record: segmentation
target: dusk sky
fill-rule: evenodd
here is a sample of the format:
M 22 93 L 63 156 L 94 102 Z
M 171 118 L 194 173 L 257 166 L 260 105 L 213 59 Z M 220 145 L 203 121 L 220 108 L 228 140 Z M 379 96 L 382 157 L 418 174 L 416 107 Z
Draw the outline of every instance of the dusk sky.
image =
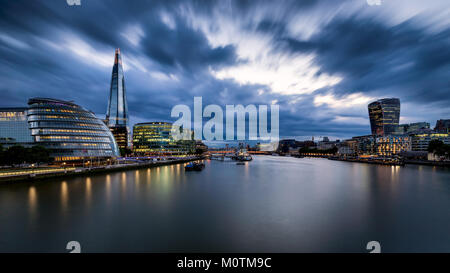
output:
M 193 96 L 203 96 L 203 104 L 219 104 L 224 110 L 226 104 L 278 104 L 280 108 L 280 137 L 303 139 L 326 136 L 332 139 L 370 134 L 367 104 L 376 99 L 387 97 L 398 97 L 401 101 L 401 123 L 427 121 L 433 128 L 438 118 L 450 118 L 450 5 L 448 0 L 383 0 L 380 5 L 369 5 L 366 0 L 228 1 L 141 1 L 81 0 L 81 6 L 69 6 L 65 0 L 40 1 L 0 0 L 0 107 L 25 106 L 29 97 L 47 97 L 73 101 L 103 117 L 106 113 L 115 48 L 121 48 L 131 124 L 147 121 L 175 121 L 170 116 L 171 108 L 178 104 L 193 105 Z

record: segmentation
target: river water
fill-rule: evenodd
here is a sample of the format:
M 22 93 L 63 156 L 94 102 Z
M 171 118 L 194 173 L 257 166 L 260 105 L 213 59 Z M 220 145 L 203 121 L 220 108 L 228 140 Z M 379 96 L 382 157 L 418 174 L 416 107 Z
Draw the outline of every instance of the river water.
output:
M 450 252 L 450 170 L 436 167 L 409 165 L 405 167 L 384 166 L 334 161 L 325 159 L 255 156 L 253 161 L 241 166 L 231 162 L 205 161 L 206 167 L 202 172 L 185 172 L 182 164 L 98 175 L 10 185 L 0 185 L 0 252 L 68 252 L 65 245 L 70 241 L 79 241 L 82 252 L 368 252 L 365 245 L 370 241 L 379 241 L 382 252 Z

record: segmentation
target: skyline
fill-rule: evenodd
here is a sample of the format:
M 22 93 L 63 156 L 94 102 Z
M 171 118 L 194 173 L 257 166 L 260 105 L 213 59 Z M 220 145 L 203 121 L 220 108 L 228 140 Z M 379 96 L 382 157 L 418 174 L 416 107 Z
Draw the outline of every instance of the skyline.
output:
M 110 77 L 114 48 L 122 48 L 124 71 L 127 78 L 127 91 L 131 128 L 135 123 L 159 120 L 171 122 L 170 111 L 175 104 L 192 104 L 193 96 L 202 96 L 206 104 L 268 104 L 275 103 L 280 105 L 280 138 L 310 139 L 312 135 L 341 139 L 370 133 L 367 104 L 383 97 L 399 97 L 402 104 L 400 123 L 427 121 L 433 128 L 436 120 L 450 117 L 448 70 L 450 66 L 449 44 L 449 18 L 439 18 L 450 10 L 444 1 L 432 1 L 426 5 L 417 1 L 407 1 L 410 8 L 403 11 L 405 1 L 385 2 L 380 6 L 370 6 L 364 1 L 343 1 L 339 4 L 328 1 L 312 1 L 273 3 L 264 1 L 254 2 L 206 2 L 172 2 L 168 3 L 153 1 L 138 6 L 117 2 L 95 2 L 83 1 L 80 7 L 70 7 L 63 1 L 22 3 L 1 1 L 4 8 L 0 13 L 0 57 L 6 61 L 0 65 L 0 87 L 3 99 L 0 106 L 24 106 L 29 97 L 47 97 L 73 101 L 95 112 L 99 118 L 104 118 L 108 100 Z M 92 16 L 98 12 L 105 16 Z

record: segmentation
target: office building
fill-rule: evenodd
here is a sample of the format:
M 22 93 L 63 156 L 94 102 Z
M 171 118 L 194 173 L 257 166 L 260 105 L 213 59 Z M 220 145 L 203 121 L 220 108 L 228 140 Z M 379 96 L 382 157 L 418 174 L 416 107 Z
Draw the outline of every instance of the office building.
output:
M 403 152 L 411 151 L 411 138 L 408 136 L 400 136 L 388 135 L 390 136 L 378 137 L 376 139 L 376 147 L 377 155 L 383 157 L 390 157 L 394 155 L 398 155 Z
M 358 141 L 354 139 L 347 139 L 349 140 L 345 140 L 337 144 L 338 152 L 338 154 L 343 155 L 354 155 L 357 153 L 358 147 Z
M 356 154 L 361 155 L 372 155 L 376 154 L 376 137 L 372 135 L 367 135 L 363 136 L 356 136 L 351 139 L 357 142 L 353 144 L 353 150 L 354 148 Z
M 171 132 L 172 128 L 172 123 L 164 122 L 150 122 L 146 123 L 139 123 L 134 125 L 133 130 L 133 153 L 139 155 L 178 155 L 195 153 L 196 145 L 195 141 L 191 136 L 191 140 L 175 140 L 172 136 Z M 192 134 L 188 132 L 188 134 L 192 136 Z
M 418 123 L 402 124 L 398 125 L 394 130 L 395 131 L 391 134 L 400 135 L 408 134 L 422 130 L 427 130 L 431 131 L 430 128 L 430 124 L 426 122 L 416 122 Z
M 430 142 L 433 140 L 439 140 L 446 144 L 450 145 L 450 134 L 448 133 L 444 133 L 430 132 L 422 133 L 418 132 L 420 133 L 410 135 L 411 139 L 411 145 L 412 151 L 428 151 L 428 147 Z
M 396 128 L 399 124 L 400 112 L 400 100 L 397 98 L 384 98 L 371 103 L 368 106 L 369 116 L 371 128 L 372 135 L 381 136 L 389 135 L 395 132 Z
M 295 149 L 297 148 L 296 141 L 295 139 L 281 139 L 283 140 L 279 140 L 278 147 L 278 151 L 284 153 L 288 153 L 290 149 Z
M 339 144 L 340 144 L 340 140 L 332 141 L 330 141 L 328 137 L 323 137 L 322 141 L 319 141 L 317 144 L 317 149 L 320 150 L 327 150 L 331 149 L 335 147 Z
M 130 131 L 128 125 L 128 108 L 127 104 L 125 83 L 120 49 L 116 49 L 114 63 L 112 73 L 110 89 L 109 98 L 105 122 L 110 129 L 120 149 L 124 149 L 130 146 Z
M 437 120 L 436 125 L 434 129 L 436 132 L 441 133 L 450 133 L 450 119 L 439 119 L 441 120 Z

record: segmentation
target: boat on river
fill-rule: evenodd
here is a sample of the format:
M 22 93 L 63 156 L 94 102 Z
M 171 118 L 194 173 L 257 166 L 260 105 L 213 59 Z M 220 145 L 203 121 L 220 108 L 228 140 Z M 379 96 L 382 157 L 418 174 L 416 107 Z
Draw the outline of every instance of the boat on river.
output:
M 252 161 L 253 158 L 252 157 L 247 151 L 246 149 L 239 149 L 232 157 L 232 159 L 238 161 Z
M 204 169 L 205 165 L 203 162 L 191 162 L 185 166 L 185 171 L 200 171 Z

